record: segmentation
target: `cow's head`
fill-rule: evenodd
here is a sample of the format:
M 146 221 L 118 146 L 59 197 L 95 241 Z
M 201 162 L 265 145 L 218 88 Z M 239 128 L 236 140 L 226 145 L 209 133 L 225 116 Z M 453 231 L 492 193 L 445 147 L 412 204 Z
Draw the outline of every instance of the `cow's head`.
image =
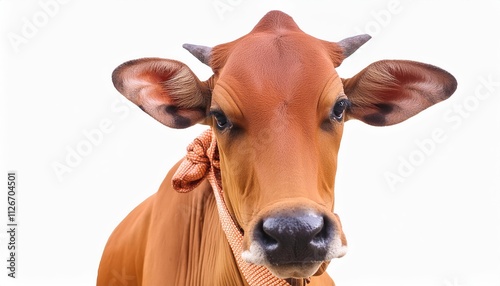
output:
M 304 33 L 287 14 L 275 11 L 267 14 L 250 33 L 234 41 L 211 48 L 191 45 L 184 46 L 200 60 L 211 67 L 214 73 L 208 80 L 202 81 L 183 63 L 167 59 L 147 58 L 125 62 L 113 72 L 113 84 L 125 96 L 165 126 L 184 129 L 197 123 L 209 124 L 214 131 L 219 147 L 223 186 L 228 209 L 244 232 L 243 257 L 247 262 L 264 265 L 280 278 L 305 277 L 320 273 L 331 259 L 344 255 L 346 243 L 338 218 L 334 214 L 334 187 L 338 153 L 345 120 L 358 119 L 370 125 L 383 126 L 398 123 L 447 98 L 455 91 L 457 83 L 453 76 L 438 67 L 412 61 L 386 60 L 371 64 L 352 78 L 341 79 L 334 68 L 369 39 L 367 35 L 356 36 L 336 43 L 320 40 Z

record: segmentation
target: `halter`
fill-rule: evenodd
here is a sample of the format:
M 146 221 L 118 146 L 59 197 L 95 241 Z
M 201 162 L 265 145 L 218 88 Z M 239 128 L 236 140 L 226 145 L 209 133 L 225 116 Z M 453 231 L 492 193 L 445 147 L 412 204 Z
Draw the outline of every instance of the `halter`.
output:
M 266 267 L 245 262 L 241 256 L 243 249 L 242 245 L 243 241 L 243 234 L 238 224 L 234 221 L 225 204 L 221 180 L 220 163 L 216 139 L 211 129 L 205 131 L 192 142 L 187 148 L 187 154 L 174 175 L 172 181 L 173 188 L 178 192 L 183 193 L 189 192 L 196 188 L 204 179 L 208 179 L 213 190 L 222 228 L 226 236 L 239 269 L 247 283 L 251 286 L 273 285 L 280 286 L 284 286 L 303 285 L 309 282 L 309 279 L 281 279 L 273 275 Z

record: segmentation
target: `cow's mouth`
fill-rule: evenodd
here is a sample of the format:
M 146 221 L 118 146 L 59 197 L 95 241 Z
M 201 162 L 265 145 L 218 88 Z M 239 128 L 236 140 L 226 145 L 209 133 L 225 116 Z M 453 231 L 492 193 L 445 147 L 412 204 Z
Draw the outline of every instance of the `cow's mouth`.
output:
M 278 265 L 267 265 L 266 267 L 270 270 L 273 275 L 282 279 L 295 278 L 307 278 L 312 276 L 316 273 L 323 262 L 302 262 L 300 263 L 290 263 Z
M 316 274 L 322 264 L 329 261 L 334 258 L 342 256 L 346 250 L 345 246 L 341 246 L 339 251 L 330 251 L 324 258 L 324 260 L 313 260 L 307 259 L 303 261 L 284 262 L 274 262 L 270 261 L 265 252 L 259 244 L 255 242 L 253 242 L 248 250 L 247 250 L 242 253 L 242 259 L 248 263 L 265 266 L 273 275 L 282 279 L 293 278 L 308 278 Z

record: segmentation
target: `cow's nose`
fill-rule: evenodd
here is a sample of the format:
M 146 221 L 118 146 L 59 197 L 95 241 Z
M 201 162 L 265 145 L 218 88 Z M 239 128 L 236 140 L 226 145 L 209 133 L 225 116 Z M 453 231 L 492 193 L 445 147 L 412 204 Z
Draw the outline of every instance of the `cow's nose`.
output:
M 323 261 L 327 255 L 331 243 L 334 237 L 334 230 L 333 223 L 325 216 L 320 215 L 310 211 L 300 211 L 298 212 L 291 212 L 288 214 L 280 214 L 264 218 L 255 231 L 255 239 L 262 247 L 268 260 L 272 264 L 288 264 L 318 261 Z

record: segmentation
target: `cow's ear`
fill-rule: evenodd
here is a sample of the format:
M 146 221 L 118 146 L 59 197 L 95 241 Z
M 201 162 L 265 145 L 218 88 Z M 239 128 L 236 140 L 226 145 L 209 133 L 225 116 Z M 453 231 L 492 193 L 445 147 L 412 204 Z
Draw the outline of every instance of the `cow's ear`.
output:
M 423 110 L 451 96 L 457 87 L 457 81 L 451 74 L 437 67 L 419 62 L 396 60 L 384 60 L 373 63 L 351 78 L 347 79 L 342 79 L 345 93 L 351 102 L 351 106 L 347 112 L 347 119 L 358 119 L 370 125 L 383 126 L 399 123 L 413 116 Z
M 200 81 L 186 65 L 180 62 L 172 60 L 156 58 L 144 58 L 126 62 L 116 68 L 112 75 L 113 84 L 120 93 L 137 105 L 144 111 L 163 124 L 173 128 L 185 128 L 193 125 L 201 121 L 206 117 L 207 109 L 210 99 L 210 92 L 206 84 Z

